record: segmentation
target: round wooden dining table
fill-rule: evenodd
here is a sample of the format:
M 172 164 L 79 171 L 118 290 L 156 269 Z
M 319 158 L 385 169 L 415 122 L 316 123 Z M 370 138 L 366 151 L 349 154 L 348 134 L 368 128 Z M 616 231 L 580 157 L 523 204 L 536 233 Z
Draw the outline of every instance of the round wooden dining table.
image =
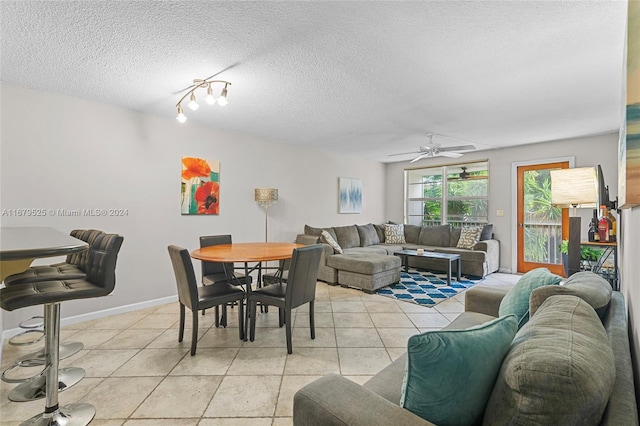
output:
M 239 243 L 225 244 L 203 247 L 195 250 L 191 252 L 191 257 L 203 261 L 229 263 L 244 263 L 245 276 L 248 276 L 250 272 L 249 264 L 255 262 L 259 264 L 262 262 L 291 259 L 294 249 L 305 246 L 301 244 L 281 242 L 249 242 L 245 243 Z M 245 312 L 245 320 L 243 338 L 246 342 L 248 334 L 249 311 L 248 306 Z M 246 285 L 246 301 L 251 293 L 251 285 Z M 225 266 L 225 271 L 229 277 L 232 282 L 233 268 L 230 272 Z

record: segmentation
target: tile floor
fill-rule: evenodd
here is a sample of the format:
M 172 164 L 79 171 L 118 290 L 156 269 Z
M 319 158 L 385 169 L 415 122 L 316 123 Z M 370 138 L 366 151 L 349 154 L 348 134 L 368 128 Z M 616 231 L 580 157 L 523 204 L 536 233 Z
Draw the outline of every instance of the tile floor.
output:
M 316 340 L 310 340 L 307 307 L 301 307 L 294 313 L 293 354 L 287 355 L 284 329 L 278 327 L 277 309 L 258 315 L 255 342 L 242 342 L 238 337 L 236 310 L 230 310 L 229 328 L 214 328 L 212 311 L 200 319 L 198 349 L 195 357 L 189 355 L 191 329 L 185 331 L 185 341 L 177 343 L 179 308 L 175 303 L 63 327 L 61 334 L 63 340 L 84 342 L 84 350 L 62 361 L 60 367 L 75 366 L 86 369 L 85 379 L 59 395 L 61 404 L 86 401 L 96 407 L 97 413 L 92 426 L 139 426 L 292 425 L 293 394 L 302 386 L 327 373 L 338 373 L 361 384 L 404 353 L 408 336 L 421 332 L 443 328 L 464 310 L 464 292 L 431 308 L 420 306 L 358 291 L 318 283 L 316 302 Z M 16 425 L 43 410 L 44 400 L 18 403 L 9 401 L 7 395 L 13 386 L 2 382 L 0 388 L 0 425 Z M 511 286 L 519 279 L 518 275 L 494 273 L 477 285 L 490 286 Z M 17 347 L 4 343 L 3 370 L 18 356 L 31 351 L 35 347 Z M 186 327 L 191 327 L 189 314 Z

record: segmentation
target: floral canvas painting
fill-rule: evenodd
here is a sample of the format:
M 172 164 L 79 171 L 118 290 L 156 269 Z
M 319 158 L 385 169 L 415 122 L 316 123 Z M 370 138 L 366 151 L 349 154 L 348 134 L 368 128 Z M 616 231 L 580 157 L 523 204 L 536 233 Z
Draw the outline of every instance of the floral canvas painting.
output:
M 219 177 L 219 170 L 220 166 L 218 161 L 192 157 L 182 157 L 182 163 L 181 186 L 181 213 L 184 215 L 215 215 L 219 214 L 219 194 L 220 190 Z

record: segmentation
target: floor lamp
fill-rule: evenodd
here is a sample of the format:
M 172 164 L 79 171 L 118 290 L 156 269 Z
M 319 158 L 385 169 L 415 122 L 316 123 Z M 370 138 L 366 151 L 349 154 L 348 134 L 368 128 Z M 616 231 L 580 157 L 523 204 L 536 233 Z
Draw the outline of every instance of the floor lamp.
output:
M 265 212 L 265 242 L 269 241 L 268 240 L 268 210 L 269 206 L 270 206 L 278 201 L 278 189 L 272 188 L 255 188 L 255 200 L 260 206 L 264 208 Z
M 595 167 L 585 167 L 583 168 L 559 169 L 550 171 L 551 179 L 551 204 L 557 207 L 567 208 L 572 207 L 573 213 L 569 220 L 568 257 L 568 277 L 580 270 L 580 259 L 581 219 L 577 214 L 576 208 L 596 208 L 598 189 L 597 171 Z

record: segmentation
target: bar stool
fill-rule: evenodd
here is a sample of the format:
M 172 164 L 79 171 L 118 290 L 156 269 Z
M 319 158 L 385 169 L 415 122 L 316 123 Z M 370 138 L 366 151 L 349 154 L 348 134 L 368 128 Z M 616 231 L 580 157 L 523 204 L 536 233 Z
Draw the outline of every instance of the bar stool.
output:
M 58 403 L 59 379 L 60 303 L 64 301 L 105 296 L 111 293 L 115 286 L 115 268 L 118 253 L 123 241 L 123 237 L 115 234 L 104 234 L 97 237 L 96 245 L 90 248 L 87 262 L 86 279 L 39 281 L 17 285 L 0 289 L 0 307 L 9 311 L 29 306 L 44 305 L 45 349 L 44 347 L 45 367 L 40 376 L 44 375 L 44 389 L 39 390 L 46 398 L 44 412 L 27 420 L 23 425 L 46 425 L 85 426 L 95 417 L 95 409 L 92 405 L 84 403 L 75 403 L 60 407 Z M 35 383 L 25 383 L 17 387 L 30 391 L 35 387 Z

